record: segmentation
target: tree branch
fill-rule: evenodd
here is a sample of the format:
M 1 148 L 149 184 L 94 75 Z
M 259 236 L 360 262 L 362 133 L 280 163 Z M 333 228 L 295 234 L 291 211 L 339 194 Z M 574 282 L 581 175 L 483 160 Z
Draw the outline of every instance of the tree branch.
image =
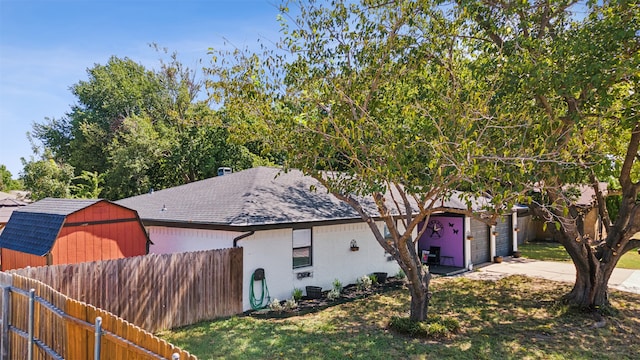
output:
M 622 166 L 620 175 L 619 180 L 624 192 L 626 188 L 634 187 L 636 194 L 640 188 L 640 180 L 634 184 L 631 179 L 631 173 L 633 166 L 634 162 L 638 157 L 638 153 L 640 141 L 640 123 L 637 123 L 632 131 L 631 136 L 624 161 Z
M 591 170 L 591 178 L 592 186 L 594 190 L 596 198 L 597 204 L 597 208 L 603 224 L 607 234 L 610 232 L 611 220 L 606 206 L 606 202 L 600 188 L 598 179 L 596 177 L 595 173 Z

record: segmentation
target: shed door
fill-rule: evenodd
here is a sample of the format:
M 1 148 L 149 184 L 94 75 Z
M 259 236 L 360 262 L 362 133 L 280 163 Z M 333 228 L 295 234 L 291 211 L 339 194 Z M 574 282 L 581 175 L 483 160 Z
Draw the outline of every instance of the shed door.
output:
M 490 250 L 489 231 L 489 227 L 485 224 L 475 219 L 471 219 L 471 233 L 474 237 L 474 239 L 470 241 L 471 245 L 471 260 L 473 264 L 479 264 L 490 261 Z
M 501 256 L 508 256 L 512 255 L 513 249 L 513 245 L 511 240 L 512 236 L 511 216 L 503 216 L 498 219 L 496 226 L 496 230 L 498 234 L 496 236 L 496 255 Z

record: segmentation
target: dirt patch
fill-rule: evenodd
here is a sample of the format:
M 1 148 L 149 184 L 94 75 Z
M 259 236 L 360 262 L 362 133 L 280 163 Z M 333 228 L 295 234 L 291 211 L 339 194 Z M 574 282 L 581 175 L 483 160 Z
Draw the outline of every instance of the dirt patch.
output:
M 274 311 L 268 308 L 257 310 L 246 311 L 244 315 L 263 319 L 276 318 L 285 318 L 313 313 L 337 305 L 350 302 L 377 294 L 383 293 L 402 288 L 405 286 L 405 279 L 400 279 L 393 277 L 389 277 L 384 283 L 372 285 L 369 289 L 361 289 L 355 284 L 351 284 L 344 287 L 339 297 L 332 300 L 327 297 L 328 291 L 322 291 L 322 298 L 312 299 L 305 296 L 297 303 L 297 308 L 290 310 Z M 286 301 L 280 301 L 283 306 Z

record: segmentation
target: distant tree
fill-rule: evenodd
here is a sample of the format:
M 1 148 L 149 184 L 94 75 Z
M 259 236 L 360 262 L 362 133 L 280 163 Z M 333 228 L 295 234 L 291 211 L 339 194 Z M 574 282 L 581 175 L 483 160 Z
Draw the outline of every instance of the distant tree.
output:
M 114 199 L 147 192 L 154 187 L 159 188 L 151 178 L 154 167 L 162 158 L 163 152 L 166 148 L 166 141 L 154 130 L 151 119 L 144 117 L 132 116 L 125 119 L 122 124 L 120 130 L 105 150 L 105 152 L 109 157 L 109 162 L 113 165 L 108 170 L 105 180 L 107 189 L 106 196 Z
M 64 198 L 69 198 L 71 194 L 70 189 L 73 176 L 73 168 L 68 165 L 56 163 L 51 157 L 47 158 L 46 155 L 42 159 L 27 161 L 23 160 L 23 172 L 21 178 L 24 183 L 25 189 L 30 191 L 32 200 L 39 200 L 47 197 Z
M 71 125 L 72 132 L 70 164 L 75 167 L 90 171 L 106 172 L 109 165 L 104 151 L 122 125 L 124 120 L 132 116 L 146 116 L 158 122 L 165 121 L 167 117 L 169 98 L 168 90 L 164 87 L 159 77 L 153 72 L 146 69 L 141 65 L 128 58 L 123 59 L 112 57 L 106 65 L 97 65 L 88 71 L 89 81 L 80 81 L 72 87 L 72 91 L 78 99 L 78 103 L 72 109 L 68 115 Z
M 45 118 L 43 123 L 34 122 L 32 126 L 32 130 L 29 136 L 29 140 L 32 144 L 33 148 L 34 139 L 39 139 L 46 148 L 47 148 L 57 161 L 68 162 L 71 156 L 72 127 L 67 117 L 61 118 Z M 34 153 L 38 153 L 37 152 L 34 148 Z
M 154 126 L 150 118 L 138 117 L 126 118 L 119 132 L 106 149 L 111 166 L 105 176 L 106 188 L 105 196 L 109 198 L 120 198 L 147 192 L 152 188 L 159 189 L 178 185 L 211 177 L 216 175 L 218 166 L 227 166 L 240 170 L 267 163 L 259 157 L 251 153 L 243 146 L 229 141 L 229 132 L 217 117 L 214 111 L 203 105 L 187 111 L 185 119 L 178 119 L 170 126 Z
M 73 183 L 70 187 L 70 191 L 73 198 L 94 199 L 98 199 L 103 189 L 101 185 L 103 184 L 104 180 L 104 174 L 99 174 L 96 172 L 89 172 L 85 170 L 80 174 L 82 175 L 77 176 L 72 179 Z
M 18 180 L 13 179 L 11 172 L 7 169 L 5 165 L 0 165 L 0 191 L 6 192 L 12 190 L 20 190 L 22 187 L 22 183 Z
M 237 138 L 233 139 L 226 123 L 218 112 L 210 108 L 207 100 L 198 99 L 202 85 L 195 71 L 183 66 L 178 60 L 176 54 L 171 54 L 167 62 L 161 61 L 159 70 L 152 71 L 128 58 L 111 57 L 106 65 L 96 65 L 87 71 L 89 78 L 72 86 L 72 91 L 78 100 L 66 117 L 46 119 L 44 123 L 33 125 L 32 137 L 41 141 L 57 163 L 68 164 L 74 168 L 78 177 L 85 172 L 99 174 L 103 180 L 104 188 L 101 194 L 107 198 L 114 199 L 146 192 L 151 188 L 164 188 L 202 179 L 215 175 L 218 166 L 230 166 L 238 170 L 264 163 L 262 156 L 252 152 Z

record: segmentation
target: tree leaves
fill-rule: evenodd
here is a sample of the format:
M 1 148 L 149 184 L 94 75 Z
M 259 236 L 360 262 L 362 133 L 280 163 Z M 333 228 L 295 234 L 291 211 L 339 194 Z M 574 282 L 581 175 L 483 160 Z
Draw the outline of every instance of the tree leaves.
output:
M 242 135 L 259 130 L 254 119 L 230 115 L 223 109 L 214 112 L 207 100 L 197 100 L 203 83 L 196 79 L 196 73 L 179 63 L 176 54 L 172 54 L 167 62 L 160 61 L 160 70 L 149 70 L 130 59 L 113 57 L 104 65 L 97 64 L 87 72 L 90 79 L 76 83 L 71 90 L 79 99 L 65 118 L 47 120 L 42 124 L 34 124 L 33 136 L 42 141 L 48 154 L 58 163 L 70 166 L 77 174 L 74 187 L 58 194 L 62 196 L 83 196 L 96 195 L 99 188 L 93 181 L 98 177 L 105 187 L 99 194 L 111 200 L 147 192 L 151 188 L 165 188 L 214 176 L 218 167 L 227 166 L 237 170 L 268 163 L 272 152 L 258 139 Z M 91 179 L 91 185 L 82 183 Z M 94 174 L 94 178 L 87 178 L 88 174 Z

